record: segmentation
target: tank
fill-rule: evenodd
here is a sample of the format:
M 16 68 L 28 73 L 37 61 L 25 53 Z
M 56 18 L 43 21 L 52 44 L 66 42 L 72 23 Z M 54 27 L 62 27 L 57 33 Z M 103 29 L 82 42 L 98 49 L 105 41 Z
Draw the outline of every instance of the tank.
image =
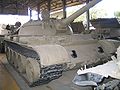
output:
M 96 4 L 102 0 L 92 0 L 92 1 L 76 12 L 70 16 L 68 18 L 59 20 L 55 19 L 50 19 L 48 13 L 44 12 L 43 17 L 42 15 L 43 20 L 37 21 L 39 20 L 33 21 L 35 20 L 32 20 L 26 23 L 22 26 L 20 28 L 18 31 L 18 34 L 11 35 L 6 38 L 5 42 L 6 52 L 6 56 L 8 61 L 19 73 L 27 82 L 30 87 L 38 86 L 41 85 L 40 89 L 41 88 L 45 88 L 44 84 L 45 85 L 49 85 L 48 84 L 53 88 L 55 83 L 60 85 L 57 88 L 66 85 L 69 90 L 73 90 L 74 89 L 68 85 L 73 81 L 70 81 L 78 68 L 88 67 L 95 66 L 99 64 L 107 61 L 110 60 L 111 55 L 116 51 L 116 45 L 113 43 L 118 43 L 117 41 L 113 42 L 113 41 L 102 40 L 98 40 L 91 38 L 91 35 L 78 34 L 74 35 L 71 28 L 70 29 L 69 23 L 71 22 L 80 15 Z M 61 88 L 60 90 L 66 90 L 65 88 Z M 79 89 L 80 88 L 76 86 L 73 88 L 78 88 Z M 52 90 L 59 90 L 55 88 L 55 89 Z M 50 84 L 54 82 L 54 84 Z
M 21 23 L 19 22 L 16 22 L 15 25 L 11 25 L 7 24 L 9 25 L 2 24 L 0 28 L 0 53 L 4 53 L 5 52 L 4 43 L 4 39 L 6 35 L 8 35 L 12 34 L 12 32 L 16 30 L 16 29 L 20 27 Z M 17 24 L 19 23 L 19 25 Z

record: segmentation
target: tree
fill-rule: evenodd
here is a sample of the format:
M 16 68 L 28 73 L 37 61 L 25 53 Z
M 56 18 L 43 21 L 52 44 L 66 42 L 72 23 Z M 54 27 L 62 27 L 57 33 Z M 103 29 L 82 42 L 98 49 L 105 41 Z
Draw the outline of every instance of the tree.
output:
M 114 14 L 115 17 L 120 18 L 120 11 L 116 11 Z
M 92 8 L 91 10 L 90 8 L 90 13 L 91 19 L 93 19 L 102 18 L 106 16 L 107 14 L 105 10 L 101 8 L 97 9 L 99 8 Z

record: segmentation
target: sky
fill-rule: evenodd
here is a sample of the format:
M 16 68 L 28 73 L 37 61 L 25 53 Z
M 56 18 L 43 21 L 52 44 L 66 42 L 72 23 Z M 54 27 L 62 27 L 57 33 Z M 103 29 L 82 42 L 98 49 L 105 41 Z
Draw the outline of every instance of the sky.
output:
M 107 17 L 110 17 L 108 18 L 114 17 L 114 12 L 116 11 L 120 11 L 120 0 L 103 0 L 96 5 L 93 7 L 99 10 L 100 8 L 104 10 L 107 14 L 106 18 Z M 72 11 L 73 10 L 74 12 L 76 7 L 76 10 L 77 10 L 81 7 L 79 6 L 75 6 L 75 7 L 75 8 L 71 8 L 73 7 L 68 8 L 68 12 L 70 9 Z
M 97 3 L 96 8 L 103 8 L 106 12 L 108 15 L 107 17 L 114 17 L 114 12 L 116 11 L 120 11 L 120 0 L 102 0 L 98 5 Z
M 120 11 L 120 0 L 102 0 L 100 3 L 95 6 L 95 7 L 99 9 L 100 8 L 102 8 L 106 11 L 107 15 L 106 17 L 110 17 L 108 18 L 113 17 L 114 17 L 114 12 L 116 11 Z M 0 24 L 15 24 L 16 21 L 20 21 L 22 24 L 28 21 L 30 18 L 29 16 L 25 16 L 11 15 L 0 15 Z M 37 13 L 34 13 L 32 18 L 35 19 L 37 18 L 37 14 L 36 16 Z M 76 8 L 69 8 L 70 10 L 74 9 L 73 10 L 77 9 L 76 10 L 80 7 L 78 6 L 74 7 Z
M 14 25 L 15 23 L 15 22 L 19 21 L 23 24 L 29 20 L 29 16 L 25 16 L 13 15 L 0 15 L 0 24 L 9 24 Z

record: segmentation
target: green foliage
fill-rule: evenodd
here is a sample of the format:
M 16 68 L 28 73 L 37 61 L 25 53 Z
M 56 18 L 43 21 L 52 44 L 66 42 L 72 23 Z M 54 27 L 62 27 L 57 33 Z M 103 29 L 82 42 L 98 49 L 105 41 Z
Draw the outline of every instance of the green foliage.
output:
M 107 15 L 106 12 L 102 7 L 100 8 L 99 8 L 94 7 L 90 9 L 90 19 L 102 18 L 106 16 Z M 79 16 L 79 17 L 74 20 L 74 22 L 85 21 L 86 21 L 86 13 L 83 14 Z M 68 9 L 67 12 L 67 17 L 71 15 L 81 7 L 79 6 L 75 7 L 77 8 L 72 9 Z M 59 12 L 58 12 L 54 14 L 53 14 L 50 16 L 57 17 L 57 15 L 59 19 L 63 17 L 63 12 L 61 11 Z
M 86 16 L 87 15 L 83 14 L 79 16 L 79 17 L 74 20 L 74 22 L 84 21 Z M 71 15 L 76 11 L 78 10 L 74 10 L 74 12 L 72 9 L 71 11 L 67 11 L 67 17 Z
M 99 9 L 97 8 L 93 8 L 91 9 L 90 10 L 90 19 L 94 19 L 101 18 L 105 17 L 107 14 L 104 9 L 100 8 Z M 85 21 L 86 21 L 86 13 L 83 14 L 74 20 L 74 22 Z M 67 14 L 68 16 L 67 17 L 72 14 L 76 11 L 71 11 L 73 10 L 67 12 Z
M 107 14 L 104 9 L 100 8 L 99 9 L 93 8 L 94 9 L 90 9 L 90 13 L 91 19 L 93 19 L 102 18 L 106 16 Z
M 116 11 L 114 14 L 115 17 L 120 18 L 120 11 Z
M 74 22 L 85 21 L 86 19 L 86 14 L 84 14 L 80 16 L 74 20 Z

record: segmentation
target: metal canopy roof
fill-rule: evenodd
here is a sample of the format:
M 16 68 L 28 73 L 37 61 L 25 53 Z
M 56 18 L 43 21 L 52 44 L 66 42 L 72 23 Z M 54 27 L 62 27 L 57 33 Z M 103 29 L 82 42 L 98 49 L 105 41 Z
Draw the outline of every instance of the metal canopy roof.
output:
M 14 14 L 27 15 L 27 12 L 28 8 L 25 3 L 27 1 L 23 0 L 0 0 L 0 14 Z
M 47 9 L 48 7 L 48 3 L 50 2 L 51 7 L 51 11 L 55 11 L 59 10 L 63 8 L 63 5 L 62 0 L 0 0 L 0 14 L 14 14 L 23 15 L 27 15 L 28 8 L 29 6 L 32 10 L 33 9 L 37 10 L 38 5 L 40 8 L 40 10 Z M 81 4 L 86 2 L 86 0 L 66 0 L 66 6 L 68 7 Z
M 39 0 L 38 1 L 36 0 L 37 3 L 34 2 L 29 5 L 30 7 L 31 5 L 31 8 L 35 9 L 36 6 L 36 8 L 37 9 L 36 5 L 37 6 L 38 5 L 39 5 L 41 10 L 49 8 L 48 7 L 48 5 L 49 1 L 52 1 L 50 2 L 51 6 L 51 11 L 55 11 L 59 10 L 63 8 L 63 4 L 62 0 Z M 82 4 L 86 2 L 86 0 L 66 0 L 66 6 L 68 7 Z M 32 1 L 33 0 L 31 0 L 31 1 Z

